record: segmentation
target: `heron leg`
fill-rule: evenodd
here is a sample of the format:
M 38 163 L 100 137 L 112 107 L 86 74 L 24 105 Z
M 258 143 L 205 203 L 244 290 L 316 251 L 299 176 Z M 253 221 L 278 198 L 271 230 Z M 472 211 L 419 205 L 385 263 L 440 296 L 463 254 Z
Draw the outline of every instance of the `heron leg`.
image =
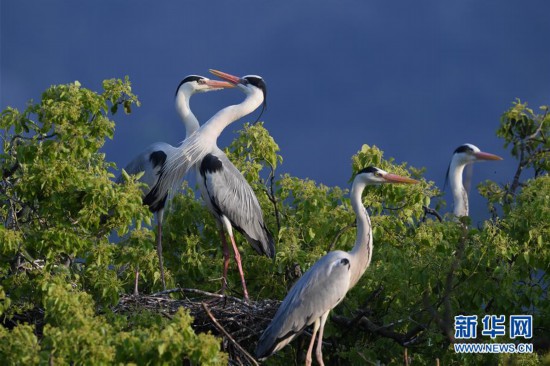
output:
M 135 274 L 134 291 L 134 295 L 137 296 L 139 295 L 138 285 L 139 281 L 139 265 L 136 266 Z
M 242 287 L 243 285 L 244 296 L 245 300 L 249 301 L 248 293 L 244 277 L 244 273 L 242 267 L 241 259 L 239 251 L 235 243 L 233 236 L 231 232 L 230 237 L 234 253 L 234 257 L 237 263 L 238 268 L 241 279 Z
M 318 329 L 319 329 L 320 323 L 319 319 L 316 319 L 315 321 L 313 330 L 310 343 L 308 349 L 306 356 L 305 365 L 307 366 L 311 366 L 312 362 L 312 353 L 313 347 Z
M 157 233 L 157 252 L 159 260 L 159 264 L 161 280 L 163 288 L 163 290 L 166 290 L 165 279 L 163 264 L 162 243 L 162 227 L 159 222 Z
M 162 229 L 163 213 L 163 209 L 162 209 L 157 212 L 157 252 L 159 260 L 159 264 L 161 280 L 163 288 L 163 290 L 166 290 L 164 270 L 163 264 L 162 243 Z
M 221 295 L 225 294 L 225 290 L 227 286 L 227 276 L 230 258 L 229 248 L 225 237 L 225 234 L 222 228 L 219 229 L 219 234 L 221 239 L 224 259 L 222 277 L 222 282 Z
M 328 317 L 329 312 L 328 311 L 320 317 L 320 326 L 317 344 L 316 351 L 316 358 L 320 366 L 324 366 L 324 364 L 322 356 L 322 344 L 324 329 L 325 324 Z

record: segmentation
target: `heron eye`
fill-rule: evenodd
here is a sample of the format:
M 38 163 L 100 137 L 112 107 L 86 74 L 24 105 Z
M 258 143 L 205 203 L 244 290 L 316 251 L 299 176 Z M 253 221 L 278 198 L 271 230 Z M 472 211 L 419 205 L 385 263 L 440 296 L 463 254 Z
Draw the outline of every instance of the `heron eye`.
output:
M 198 84 L 202 85 L 206 83 L 207 82 L 203 79 L 200 79 L 196 82 L 198 82 Z
M 383 175 L 379 172 L 375 172 L 375 174 L 374 172 L 375 176 L 380 177 Z

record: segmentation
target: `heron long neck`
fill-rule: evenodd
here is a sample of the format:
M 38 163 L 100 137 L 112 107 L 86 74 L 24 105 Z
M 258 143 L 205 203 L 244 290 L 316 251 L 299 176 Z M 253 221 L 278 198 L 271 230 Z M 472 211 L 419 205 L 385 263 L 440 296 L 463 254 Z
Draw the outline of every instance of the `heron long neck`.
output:
M 220 110 L 203 125 L 202 132 L 204 136 L 216 140 L 225 128 L 230 124 L 254 111 L 263 101 L 263 93 L 259 90 L 248 93 L 244 101 L 239 104 L 226 107 Z
M 354 246 L 350 253 L 353 259 L 353 264 L 351 267 L 351 277 L 350 288 L 354 286 L 359 280 L 370 264 L 372 256 L 373 246 L 371 221 L 368 214 L 363 205 L 361 196 L 366 184 L 363 182 L 359 182 L 355 181 L 350 194 L 352 207 L 356 215 L 357 231 L 356 241 Z
M 457 216 L 468 216 L 468 196 L 462 182 L 462 177 L 465 165 L 457 162 L 453 160 L 449 168 L 449 177 L 448 177 L 453 197 L 454 204 L 454 208 L 453 213 Z
M 176 109 L 179 115 L 182 120 L 186 130 L 186 138 L 187 138 L 200 127 L 199 122 L 193 113 L 190 108 L 190 99 L 193 94 L 192 92 L 185 88 L 181 88 L 178 92 L 176 97 L 175 104 Z

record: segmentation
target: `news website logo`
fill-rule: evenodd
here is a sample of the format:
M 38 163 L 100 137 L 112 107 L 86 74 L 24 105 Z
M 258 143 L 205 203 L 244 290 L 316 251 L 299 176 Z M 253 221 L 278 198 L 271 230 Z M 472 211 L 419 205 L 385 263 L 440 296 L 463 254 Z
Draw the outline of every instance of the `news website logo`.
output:
M 478 315 L 460 315 L 454 317 L 454 335 L 456 340 L 478 340 L 478 324 L 481 324 L 481 337 L 489 337 L 492 341 L 499 337 L 505 337 L 507 334 L 509 339 L 514 340 L 522 338 L 527 340 L 533 338 L 533 320 L 532 315 L 510 315 L 507 322 L 506 315 L 486 315 L 478 322 Z M 463 342 L 458 342 L 454 344 L 454 352 L 461 353 L 533 353 L 533 343 L 485 343 Z

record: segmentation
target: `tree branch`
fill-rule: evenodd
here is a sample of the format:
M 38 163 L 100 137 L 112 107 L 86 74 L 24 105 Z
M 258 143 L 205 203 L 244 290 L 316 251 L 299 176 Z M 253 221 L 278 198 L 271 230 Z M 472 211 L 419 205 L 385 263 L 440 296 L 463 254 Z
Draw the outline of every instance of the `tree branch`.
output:
M 226 295 L 218 294 L 191 288 L 173 288 L 175 289 L 170 289 L 151 294 L 150 297 L 155 297 L 178 292 L 183 292 L 192 293 L 209 297 L 213 297 L 221 299 L 229 299 L 244 305 L 251 307 L 252 305 L 245 301 L 238 298 Z
M 423 204 L 424 216 L 422 220 L 424 222 L 425 222 L 427 214 L 430 214 L 434 216 L 438 219 L 439 222 L 442 222 L 442 216 L 434 209 L 432 209 L 424 205 Z
M 14 165 L 12 167 L 3 169 L 2 175 L 3 179 L 6 179 L 10 177 L 17 171 L 20 166 L 19 162 L 16 161 Z
M 237 342 L 233 338 L 223 327 L 216 319 L 211 312 L 206 304 L 203 302 L 201 304 L 203 308 L 216 327 L 241 353 L 255 366 L 259 366 L 254 357 L 253 357 Z
M 342 316 L 334 315 L 332 317 L 336 324 L 349 329 L 352 326 L 356 325 L 363 330 L 394 340 L 397 343 L 403 346 L 411 345 L 417 343 L 419 339 L 419 334 L 427 328 L 424 325 L 418 324 L 409 331 L 405 333 L 396 332 L 390 329 L 394 325 L 384 325 L 380 326 L 371 321 L 370 319 L 365 316 L 361 316 L 358 322 L 354 323 L 354 319 L 350 319 Z
M 532 161 L 534 156 L 538 155 L 539 153 L 543 153 L 548 150 L 541 150 L 525 158 L 526 145 L 528 141 L 534 140 L 539 134 L 544 137 L 542 130 L 547 112 L 546 112 L 539 125 L 535 132 L 529 135 L 524 138 L 517 141 L 516 143 L 520 144 L 520 150 L 519 163 L 514 176 L 512 183 L 508 189 L 508 193 L 513 196 L 515 195 L 515 192 L 520 185 L 519 179 L 524 168 Z

